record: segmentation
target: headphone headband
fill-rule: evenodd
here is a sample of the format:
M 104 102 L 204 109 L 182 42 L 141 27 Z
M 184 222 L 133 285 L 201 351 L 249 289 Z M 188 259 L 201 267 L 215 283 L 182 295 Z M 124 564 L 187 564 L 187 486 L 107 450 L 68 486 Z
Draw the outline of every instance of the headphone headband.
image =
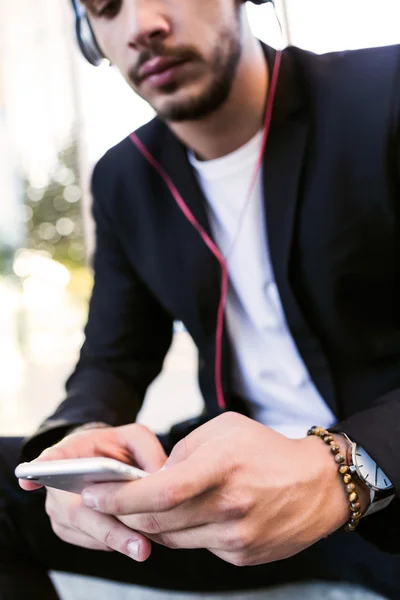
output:
M 89 20 L 87 14 L 85 7 L 81 4 L 80 0 L 71 0 L 75 18 L 75 32 L 78 44 L 82 54 L 91 65 L 95 66 L 99 66 L 106 58 L 103 54 L 98 44 Z M 270 2 L 274 4 L 274 0 L 249 0 L 254 4 L 259 5 Z
M 71 0 L 75 18 L 75 33 L 78 44 L 82 54 L 91 65 L 99 67 L 105 58 L 99 46 L 89 21 L 85 7 L 81 4 L 80 0 Z

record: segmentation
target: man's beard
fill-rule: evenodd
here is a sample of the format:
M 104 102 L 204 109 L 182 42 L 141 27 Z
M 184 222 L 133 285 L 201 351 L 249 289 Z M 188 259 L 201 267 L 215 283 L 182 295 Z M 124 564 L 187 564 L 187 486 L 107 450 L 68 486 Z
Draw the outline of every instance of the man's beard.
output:
M 212 77 L 209 85 L 196 97 L 192 97 L 178 101 L 165 102 L 165 108 L 159 109 L 153 106 L 160 118 L 166 121 L 177 122 L 202 119 L 214 112 L 223 105 L 229 95 L 240 59 L 242 50 L 241 43 L 240 30 L 221 33 L 218 39 L 218 44 L 215 49 L 212 58 L 208 63 Z M 160 88 L 165 95 L 175 93 L 182 84 L 177 81 Z M 129 76 L 130 82 L 135 83 L 135 77 L 133 73 Z

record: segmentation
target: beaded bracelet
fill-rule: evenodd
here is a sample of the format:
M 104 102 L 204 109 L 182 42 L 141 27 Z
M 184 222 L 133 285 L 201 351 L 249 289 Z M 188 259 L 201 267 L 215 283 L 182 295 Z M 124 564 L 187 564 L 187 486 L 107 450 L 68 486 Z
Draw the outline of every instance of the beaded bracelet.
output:
M 350 518 L 345 527 L 345 531 L 354 531 L 358 525 L 362 515 L 361 510 L 361 505 L 358 499 L 358 495 L 355 491 L 356 487 L 352 480 L 352 476 L 350 472 L 350 467 L 346 463 L 346 457 L 341 453 L 341 449 L 329 432 L 321 427 L 313 426 L 307 433 L 308 436 L 314 435 L 320 437 L 326 444 L 330 446 L 331 451 L 334 455 L 334 459 L 339 466 L 338 471 L 343 478 L 346 492 L 348 496 L 350 512 Z

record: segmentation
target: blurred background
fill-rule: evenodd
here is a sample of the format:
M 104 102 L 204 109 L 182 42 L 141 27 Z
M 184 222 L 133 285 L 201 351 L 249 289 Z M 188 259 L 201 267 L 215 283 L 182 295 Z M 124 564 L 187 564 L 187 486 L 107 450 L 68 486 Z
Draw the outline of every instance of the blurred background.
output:
M 93 249 L 93 225 L 90 218 L 89 180 L 93 165 L 106 150 L 153 116 L 152 110 L 128 88 L 115 70 L 105 65 L 95 69 L 86 64 L 77 51 L 74 42 L 72 15 L 67 0 L 0 0 L 0 388 L 0 435 L 27 435 L 63 398 L 63 385 L 76 360 L 81 346 L 92 282 L 89 258 Z M 288 0 L 277 5 L 284 32 L 283 45 L 292 44 L 318 52 L 400 43 L 400 0 Z M 202 403 L 195 379 L 196 352 L 186 333 L 177 324 L 174 345 L 167 358 L 165 371 L 151 387 L 140 420 L 161 432 L 176 420 L 198 413 Z M 270 6 L 261 7 L 247 6 L 255 35 L 276 47 L 281 44 L 279 29 Z M 173 403 L 165 411 L 166 397 L 175 399 Z

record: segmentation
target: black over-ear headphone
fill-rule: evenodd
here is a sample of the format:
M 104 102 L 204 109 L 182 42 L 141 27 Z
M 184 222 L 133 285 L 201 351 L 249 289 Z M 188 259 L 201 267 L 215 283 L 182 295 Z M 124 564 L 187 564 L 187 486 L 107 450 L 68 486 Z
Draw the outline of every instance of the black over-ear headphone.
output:
M 75 16 L 75 27 L 77 40 L 82 53 L 88 62 L 94 66 L 99 66 L 105 58 L 97 42 L 93 31 L 89 21 L 85 7 L 81 4 L 80 0 L 71 0 Z M 269 2 L 274 3 L 274 0 L 250 0 L 253 4 L 260 5 Z

